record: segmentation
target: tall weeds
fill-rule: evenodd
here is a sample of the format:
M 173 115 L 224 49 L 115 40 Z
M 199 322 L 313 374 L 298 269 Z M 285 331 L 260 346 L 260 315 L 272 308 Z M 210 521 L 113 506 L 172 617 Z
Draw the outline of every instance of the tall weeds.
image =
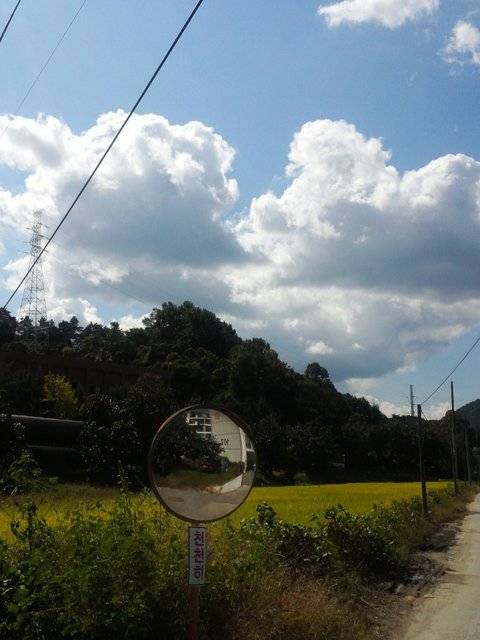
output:
M 100 502 L 74 505 L 55 526 L 49 526 L 32 502 L 25 502 L 11 525 L 13 543 L 0 542 L 0 639 L 5 640 L 179 640 L 185 637 L 187 597 L 185 582 L 186 553 L 185 527 L 145 499 L 134 498 L 124 489 L 112 508 L 105 510 Z M 202 590 L 202 638 L 212 640 L 366 640 L 369 636 L 368 626 L 353 600 L 361 586 L 402 576 L 409 554 L 434 529 L 439 518 L 452 518 L 464 503 L 444 492 L 430 497 L 431 518 L 424 520 L 418 500 L 400 502 L 388 507 L 379 507 L 359 517 L 338 506 L 313 519 L 309 527 L 280 521 L 271 507 L 260 504 L 256 518 L 243 521 L 238 529 L 228 522 L 212 528 L 211 536 L 208 583 Z

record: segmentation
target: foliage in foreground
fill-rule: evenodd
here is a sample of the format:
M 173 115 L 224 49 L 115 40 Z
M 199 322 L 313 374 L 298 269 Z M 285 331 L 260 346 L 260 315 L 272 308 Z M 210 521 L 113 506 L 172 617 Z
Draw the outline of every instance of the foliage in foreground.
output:
M 185 527 L 158 509 L 152 511 L 150 501 L 134 500 L 124 491 L 109 513 L 99 504 L 78 504 L 53 528 L 39 516 L 34 503 L 25 503 L 18 518 L 12 522 L 13 544 L 0 543 L 0 639 L 5 640 L 64 640 L 181 639 L 185 636 L 186 621 L 185 558 Z M 437 513 L 449 518 L 461 503 L 442 491 L 429 499 L 432 514 L 429 522 L 422 518 L 418 500 L 411 500 L 377 508 L 362 516 L 353 515 L 341 507 L 330 508 L 323 519 L 315 516 L 310 527 L 280 521 L 269 505 L 259 505 L 257 517 L 244 521 L 238 529 L 228 523 L 212 528 L 208 583 L 202 591 L 203 637 L 212 640 L 267 640 L 271 638 L 290 640 L 362 640 L 369 637 L 362 615 L 351 599 L 354 590 L 346 584 L 369 584 L 377 580 L 401 575 L 409 552 L 435 527 Z
M 5 416 L 0 416 L 0 495 L 15 495 L 25 493 L 40 493 L 46 490 L 54 483 L 54 479 L 45 477 L 34 457 L 28 452 L 25 436 L 25 431 L 23 425 L 14 422 Z

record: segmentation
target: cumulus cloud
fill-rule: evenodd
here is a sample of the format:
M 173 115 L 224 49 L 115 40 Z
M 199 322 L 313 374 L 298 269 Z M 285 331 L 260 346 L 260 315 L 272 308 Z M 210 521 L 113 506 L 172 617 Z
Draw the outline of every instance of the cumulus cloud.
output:
M 118 320 L 119 325 L 122 330 L 127 330 L 135 328 L 140 328 L 144 327 L 143 322 L 146 316 L 136 317 L 131 314 L 123 316 Z
M 100 315 L 119 318 L 122 326 L 138 326 L 138 310 L 127 309 L 128 294 L 153 306 L 165 300 L 191 300 L 214 311 L 233 324 L 244 337 L 259 335 L 268 339 L 284 359 L 300 369 L 310 360 L 320 360 L 336 381 L 356 379 L 368 381 L 391 371 L 412 369 L 416 362 L 438 351 L 480 322 L 480 282 L 477 275 L 480 214 L 480 163 L 466 155 L 446 155 L 418 169 L 400 173 L 380 138 L 365 138 L 353 125 L 343 121 L 320 120 L 306 123 L 293 137 L 285 172 L 287 184 L 282 193 L 266 192 L 253 199 L 245 213 L 233 215 L 239 187 L 231 176 L 234 150 L 218 133 L 198 121 L 175 126 L 159 115 L 135 116 L 114 151 L 60 233 L 45 263 L 50 308 L 58 315 L 76 312 L 87 321 Z M 13 118 L 0 151 L 0 162 L 27 173 L 24 190 L 14 193 L 0 187 L 0 223 L 23 229 L 26 215 L 42 204 L 52 226 L 64 210 L 124 115 L 119 112 L 102 115 L 91 128 L 78 135 L 56 118 Z M 24 258 L 3 266 L 9 288 L 26 266 Z
M 243 246 L 256 260 L 262 260 L 269 266 L 233 274 L 231 284 L 234 299 L 270 319 L 270 335 L 309 354 L 308 348 L 322 341 L 331 351 L 322 353 L 322 361 L 333 369 L 337 378 L 370 377 L 406 367 L 443 347 L 480 322 L 480 284 L 477 277 L 478 246 L 480 227 L 480 163 L 464 155 L 451 155 L 436 159 L 420 169 L 400 174 L 390 161 L 390 154 L 379 139 L 367 139 L 351 124 L 340 121 L 321 120 L 305 124 L 295 136 L 291 146 L 286 172 L 291 181 L 282 194 L 266 193 L 254 200 L 247 215 L 237 222 L 235 231 Z
M 329 27 L 337 27 L 345 23 L 375 23 L 393 29 L 404 25 L 407 21 L 411 21 L 421 16 L 433 13 L 439 6 L 439 0 L 343 0 L 343 1 L 328 5 L 319 7 L 318 13 L 325 18 Z
M 310 343 L 306 349 L 306 353 L 313 355 L 318 355 L 318 356 L 334 354 L 334 350 L 326 344 L 322 340 L 318 340 L 320 341 Z
M 466 21 L 460 20 L 454 27 L 448 42 L 442 53 L 444 59 L 451 64 L 469 64 L 480 65 L 480 30 L 472 24 Z
M 408 404 L 399 405 L 388 401 L 383 401 L 371 395 L 366 395 L 364 396 L 372 405 L 377 405 L 382 413 L 389 417 L 393 415 L 410 415 L 411 410 Z M 433 405 L 427 407 L 424 413 L 424 418 L 431 420 L 439 420 L 444 417 L 446 413 L 450 408 L 449 402 L 444 402 Z
M 208 289 L 206 282 L 200 282 L 211 272 L 225 263 L 233 264 L 243 261 L 243 251 L 223 218 L 239 197 L 237 183 L 229 174 L 234 156 L 234 149 L 212 129 L 197 121 L 175 126 L 158 114 L 135 115 L 65 225 L 44 265 L 48 272 L 50 307 L 58 299 L 87 297 L 105 284 L 125 283 L 127 291 L 138 292 L 138 282 L 144 283 L 147 300 L 171 297 L 172 290 L 181 295 L 192 297 L 192 293 Z M 0 128 L 10 121 L 0 149 L 0 164 L 26 172 L 25 188 L 17 194 L 0 187 L 0 224 L 23 228 L 34 210 L 42 207 L 47 222 L 52 228 L 68 206 L 125 117 L 122 111 L 103 114 L 91 128 L 78 135 L 57 118 L 40 116 L 36 119 L 0 116 Z M 10 276 L 6 285 L 11 286 L 25 266 L 23 261 L 7 264 Z

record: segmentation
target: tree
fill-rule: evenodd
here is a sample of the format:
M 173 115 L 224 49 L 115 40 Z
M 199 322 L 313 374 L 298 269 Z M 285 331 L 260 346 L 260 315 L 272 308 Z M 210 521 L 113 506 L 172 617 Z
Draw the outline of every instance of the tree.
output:
M 44 379 L 41 399 L 44 406 L 44 412 L 48 415 L 58 418 L 72 418 L 77 417 L 78 411 L 78 400 L 71 384 L 65 377 L 54 374 L 47 374 Z
M 203 348 L 220 357 L 225 357 L 229 354 L 233 347 L 241 342 L 231 325 L 222 321 L 210 311 L 196 307 L 191 302 L 187 301 L 180 305 L 176 305 L 170 302 L 163 304 L 161 309 L 155 308 L 143 322 L 152 344 L 158 344 L 166 341 L 170 344 L 171 350 L 180 353 L 189 348 Z
M 0 308 L 0 347 L 14 340 L 16 329 L 16 321 L 14 317 L 4 308 Z
M 317 380 L 326 381 L 330 381 L 329 374 L 326 368 L 320 366 L 318 362 L 312 362 L 306 366 L 304 374 L 306 378 Z

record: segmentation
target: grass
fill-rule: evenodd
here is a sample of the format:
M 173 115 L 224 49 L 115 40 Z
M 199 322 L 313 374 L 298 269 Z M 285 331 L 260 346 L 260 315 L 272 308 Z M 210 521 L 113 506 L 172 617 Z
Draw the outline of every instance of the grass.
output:
M 231 518 L 237 524 L 241 519 L 254 515 L 256 505 L 262 502 L 268 502 L 275 510 L 280 518 L 292 522 L 307 524 L 313 512 L 321 513 L 329 507 L 340 503 L 353 513 L 365 513 L 375 504 L 389 504 L 394 501 L 419 495 L 419 483 L 358 483 L 277 487 L 255 487 L 246 502 Z M 60 485 L 47 493 L 27 497 L 38 504 L 40 514 L 52 525 L 61 520 L 64 514 L 81 502 L 99 503 L 106 511 L 110 509 L 119 493 L 118 489 L 83 485 L 68 485 Z M 16 498 L 0 498 L 0 537 L 9 538 L 9 523 L 18 511 L 18 503 L 24 501 L 28 498 L 21 496 Z M 445 481 L 428 483 L 429 490 L 438 490 L 446 487 L 450 484 Z
M 62 518 L 62 526 L 47 531 L 31 510 L 18 526 L 21 534 L 14 545 L 0 545 L 0 563 L 6 562 L 8 580 L 0 583 L 0 609 L 2 597 L 10 604 L 6 633 L 5 640 L 39 637 L 102 640 L 106 637 L 149 639 L 153 629 L 164 630 L 163 640 L 185 638 L 185 549 L 183 525 L 163 511 L 151 494 L 125 495 L 118 501 L 119 489 L 72 485 L 59 485 L 47 493 L 22 498 L 35 500 L 42 514 L 51 525 Z M 212 640 L 369 640 L 384 636 L 370 623 L 378 617 L 372 602 L 384 603 L 385 595 L 376 584 L 391 570 L 403 571 L 403 564 L 392 563 L 391 548 L 405 554 L 405 559 L 446 520 L 459 518 L 477 488 L 464 488 L 458 497 L 446 492 L 437 493 L 430 501 L 430 517 L 424 520 L 418 503 L 397 505 L 385 516 L 368 514 L 365 519 L 338 517 L 335 525 L 316 537 L 314 528 L 301 528 L 281 523 L 264 528 L 259 524 L 236 529 L 220 523 L 212 528 L 208 581 L 202 592 L 201 638 Z M 358 483 L 354 484 L 255 488 L 246 504 L 234 515 L 233 522 L 253 514 L 258 502 L 269 501 L 282 518 L 294 522 L 308 522 L 310 514 L 340 502 L 355 513 L 368 512 L 375 503 L 387 505 L 395 500 L 419 495 L 419 483 Z M 0 498 L 0 539 L 8 529 L 8 521 L 17 514 L 20 499 Z M 445 482 L 429 483 L 429 489 L 437 491 L 449 485 Z M 323 550 L 333 553 L 330 560 L 324 560 Z M 80 503 L 85 504 L 65 518 Z M 378 568 L 378 556 L 385 565 Z
M 365 513 L 375 504 L 391 504 L 394 500 L 407 499 L 420 494 L 420 483 L 411 483 L 357 483 L 322 485 L 315 485 L 280 487 L 262 487 L 254 488 L 247 501 L 235 515 L 235 519 L 246 517 L 254 514 L 256 504 L 263 502 L 268 502 L 282 519 L 292 522 L 307 524 L 313 511 L 321 513 L 331 505 L 341 504 L 354 513 Z M 450 484 L 445 481 L 428 483 L 428 489 L 435 490 L 445 488 Z

